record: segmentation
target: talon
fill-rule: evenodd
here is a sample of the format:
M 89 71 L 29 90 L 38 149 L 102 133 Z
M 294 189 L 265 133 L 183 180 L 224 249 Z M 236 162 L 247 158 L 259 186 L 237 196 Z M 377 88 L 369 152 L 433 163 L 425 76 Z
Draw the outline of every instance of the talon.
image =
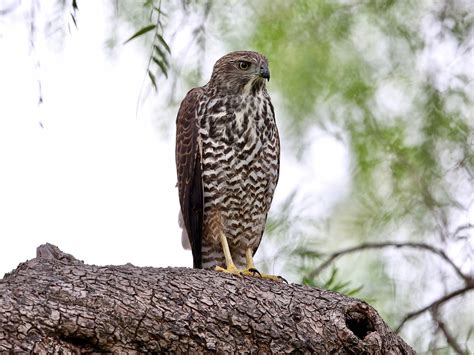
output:
M 262 275 L 261 274 L 257 269 L 253 268 L 247 268 L 243 270 L 242 269 L 241 274 L 244 276 L 254 277 L 258 277 Z
M 242 272 L 238 269 L 236 267 L 233 263 L 226 267 L 228 268 L 223 268 L 219 266 L 217 266 L 215 267 L 215 271 L 222 272 L 235 275 L 240 277 L 242 276 Z
M 247 270 L 255 275 L 256 274 L 258 274 L 260 277 L 261 275 L 261 273 L 255 268 L 250 268 Z
M 287 283 L 289 283 L 283 278 L 284 277 L 265 274 L 260 273 L 255 267 L 253 260 L 253 250 L 249 248 L 246 251 L 246 255 L 247 267 L 243 272 L 245 275 L 267 279 L 279 282 L 283 281 Z
M 287 280 L 281 276 L 278 276 L 279 279 L 287 284 L 289 284 Z
M 246 257 L 247 265 L 246 269 L 242 270 L 238 269 L 233 262 L 225 235 L 221 233 L 221 241 L 226 261 L 226 269 L 220 266 L 216 266 L 215 269 L 217 271 L 226 273 L 234 275 L 241 277 L 248 276 L 261 278 L 270 280 L 278 282 L 284 282 L 288 284 L 287 280 L 280 276 L 269 275 L 260 273 L 255 267 L 252 256 L 252 250 L 247 248 L 246 253 Z
M 270 280 L 277 282 L 284 282 L 288 283 L 287 280 L 280 276 L 266 274 L 262 274 L 261 273 L 260 278 Z

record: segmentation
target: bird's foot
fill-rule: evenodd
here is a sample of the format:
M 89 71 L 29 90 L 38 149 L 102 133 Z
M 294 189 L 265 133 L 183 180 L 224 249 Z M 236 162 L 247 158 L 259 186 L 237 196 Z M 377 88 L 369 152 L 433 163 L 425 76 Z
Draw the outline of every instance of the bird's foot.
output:
M 276 275 L 264 274 L 260 274 L 259 277 L 261 278 L 270 280 L 278 282 L 284 282 L 288 284 L 288 281 L 284 278 L 282 276 Z
M 246 276 L 256 277 L 259 278 L 266 279 L 278 282 L 284 282 L 289 283 L 283 277 L 274 275 L 264 274 L 260 273 L 256 268 L 250 267 L 252 268 L 248 268 L 241 271 L 241 275 Z
M 216 271 L 222 272 L 234 275 L 241 277 L 243 276 L 247 276 L 265 279 L 274 281 L 279 282 L 283 282 L 288 283 L 287 280 L 280 276 L 265 274 L 260 273 L 256 268 L 250 267 L 252 268 L 247 268 L 243 270 L 238 269 L 233 263 L 225 268 L 218 266 L 214 267 Z
M 233 264 L 229 265 L 228 264 L 227 268 L 223 268 L 219 266 L 216 266 L 215 269 L 217 271 L 232 274 L 238 276 L 242 276 L 241 271 Z
M 277 275 L 261 274 L 257 277 L 259 277 L 266 280 L 272 280 L 272 281 L 288 283 L 289 282 L 281 276 L 279 275 Z
M 241 275 L 245 276 L 260 277 L 261 275 L 261 273 L 255 268 L 247 268 L 241 271 Z

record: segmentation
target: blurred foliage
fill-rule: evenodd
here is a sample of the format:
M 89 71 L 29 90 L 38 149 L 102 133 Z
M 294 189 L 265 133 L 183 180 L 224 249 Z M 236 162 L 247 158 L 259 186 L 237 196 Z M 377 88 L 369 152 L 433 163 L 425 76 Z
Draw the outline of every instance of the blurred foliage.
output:
M 294 2 L 263 1 L 255 8 L 256 16 L 251 17 L 255 27 L 249 39 L 251 46 L 269 55 L 277 89 L 282 90 L 284 102 L 297 140 L 313 124 L 324 126 L 330 123 L 342 126 L 348 134 L 348 142 L 353 156 L 354 200 L 360 212 L 352 211 L 354 222 L 372 226 L 382 226 L 395 219 L 410 218 L 414 222 L 423 222 L 423 230 L 430 226 L 431 220 L 425 221 L 434 209 L 448 205 L 459 206 L 444 179 L 445 161 L 438 159 L 448 144 L 452 152 L 462 151 L 462 156 L 452 159 L 453 164 L 463 161 L 465 170 L 472 171 L 474 164 L 469 138 L 473 135 L 472 118 L 473 102 L 465 72 L 454 77 L 467 84 L 460 87 L 448 87 L 442 92 L 432 83 L 436 78 L 421 77 L 416 64 L 418 52 L 424 50 L 420 14 L 438 9 L 429 9 L 429 2 L 417 1 L 399 2 L 389 1 L 346 2 L 307 0 Z M 408 107 L 384 113 L 384 106 L 392 103 L 377 102 L 376 94 L 387 85 L 393 85 L 400 104 Z M 472 15 L 469 21 L 455 22 L 456 38 L 461 49 L 469 43 L 473 25 Z M 468 9 L 455 7 L 455 3 L 446 2 L 434 16 L 444 16 L 449 13 L 456 19 L 464 20 L 469 17 Z M 457 96 L 465 112 L 472 113 L 469 127 L 469 117 L 461 112 L 447 112 L 446 103 L 453 95 Z M 388 96 L 379 101 L 394 100 Z M 374 51 L 380 51 L 374 59 Z
M 350 154 L 350 191 L 323 215 L 312 213 L 311 201 L 317 200 L 318 196 L 309 196 L 304 205 L 298 197 L 298 181 L 294 181 L 296 190 L 281 203 L 272 207 L 266 233 L 273 238 L 262 242 L 263 272 L 279 264 L 285 275 L 290 274 L 307 285 L 327 288 L 362 298 L 373 304 L 393 327 L 397 327 L 405 314 L 430 303 L 436 296 L 461 287 L 464 282 L 437 259 L 420 252 L 396 250 L 362 251 L 344 256 L 314 278 L 313 271 L 330 255 L 341 248 L 367 241 L 423 241 L 445 251 L 466 275 L 474 274 L 473 247 L 474 161 L 474 2 L 467 0 L 366 0 L 307 0 L 211 1 L 196 0 L 135 2 L 127 0 L 113 2 L 117 19 L 129 25 L 151 51 L 147 72 L 152 86 L 157 86 L 157 73 L 169 74 L 172 97 L 179 82 L 185 87 L 204 84 L 203 69 L 205 55 L 210 40 L 223 53 L 230 50 L 251 49 L 264 53 L 269 59 L 272 76 L 270 91 L 276 107 L 277 118 L 288 155 L 305 157 L 311 142 L 310 132 L 317 127 L 345 145 Z M 402 335 L 421 352 L 449 353 L 453 348 L 431 315 L 427 314 L 401 330 Z M 466 310 L 472 298 L 472 293 L 454 300 L 440 310 L 456 341 L 467 352 L 468 344 L 472 344 L 472 320 Z M 57 1 L 76 22 L 77 3 Z M 118 29 L 113 27 L 110 44 L 121 43 L 128 37 L 113 40 Z M 176 53 L 174 47 L 182 47 L 183 37 L 189 42 Z
M 148 32 L 153 31 L 153 36 L 151 46 L 151 51 L 147 66 L 147 74 L 155 90 L 158 90 L 156 76 L 158 71 L 162 73 L 166 78 L 168 77 L 169 63 L 168 56 L 172 54 L 169 46 L 163 36 L 163 25 L 162 18 L 168 15 L 162 11 L 161 1 L 156 5 L 154 5 L 153 1 L 146 1 L 143 7 L 150 7 L 150 19 L 156 18 L 155 23 L 149 24 L 141 28 L 125 41 L 124 44 L 125 44 L 148 33 Z M 155 69 L 151 68 L 155 65 Z
M 179 18 L 178 13 L 203 14 L 189 21 L 193 29 L 189 45 L 204 54 L 209 38 L 218 41 L 226 50 L 253 49 L 263 53 L 269 58 L 272 73 L 271 96 L 277 92 L 277 113 L 283 138 L 298 157 L 304 157 L 310 144 L 309 132 L 316 126 L 344 143 L 351 154 L 351 189 L 349 194 L 329 209 L 333 212 L 323 217 L 311 213 L 311 202 L 302 204 L 297 189 L 271 210 L 266 231 L 273 238 L 262 242 L 263 262 L 260 267 L 265 271 L 280 267 L 284 274 L 291 274 L 305 284 L 330 289 L 363 298 L 377 307 L 388 322 L 395 328 L 407 312 L 422 306 L 442 288 L 449 290 L 463 284 L 442 263 L 417 251 L 363 252 L 345 256 L 314 277 L 314 270 L 333 252 L 343 247 L 367 241 L 422 241 L 447 250 L 460 250 L 455 259 L 469 274 L 473 272 L 472 249 L 472 208 L 474 192 L 474 167 L 473 72 L 469 67 L 474 45 L 474 7 L 470 2 L 458 0 L 434 1 L 400 1 L 386 0 L 358 1 L 301 0 L 222 1 L 216 2 L 195 0 L 166 4 L 169 20 Z M 421 335 L 413 328 L 404 329 L 403 335 L 419 349 L 426 351 L 449 351 L 446 338 L 428 317 L 420 319 L 426 332 Z M 442 316 L 452 323 L 456 319 L 455 339 L 466 349 L 471 327 L 468 317 L 446 311 Z M 177 55 L 171 65 L 176 78 L 186 77 L 189 85 L 202 85 L 206 79 L 201 76 L 202 58 L 194 68 L 198 71 L 181 72 Z M 457 230 L 464 225 L 467 238 L 456 238 Z M 168 33 L 170 39 L 184 29 L 179 27 Z
M 423 240 L 449 250 L 461 250 L 456 261 L 472 274 L 472 210 L 474 191 L 474 128 L 473 103 L 474 93 L 472 64 L 474 29 L 474 3 L 466 1 L 332 1 L 324 0 L 272 1 L 246 2 L 240 20 L 230 34 L 222 32 L 222 42 L 231 42 L 228 50 L 240 48 L 242 43 L 269 56 L 273 85 L 271 91 L 279 91 L 282 106 L 276 111 L 284 126 L 283 134 L 304 157 L 307 132 L 316 127 L 327 130 L 328 134 L 343 131 L 335 139 L 343 139 L 352 155 L 352 189 L 350 194 L 340 202 L 330 217 L 324 221 L 326 228 L 312 227 L 297 215 L 283 214 L 278 211 L 298 209 L 295 205 L 285 205 L 272 212 L 268 232 L 273 235 L 277 244 L 288 243 L 294 246 L 288 266 L 307 284 L 321 286 L 357 295 L 372 302 L 394 327 L 403 316 L 398 305 L 408 310 L 422 306 L 424 299 L 440 285 L 450 289 L 462 283 L 451 274 L 449 283 L 442 280 L 445 266 L 435 261 L 425 265 L 423 253 L 362 253 L 337 262 L 332 269 L 315 278 L 308 277 L 324 255 L 343 246 L 369 240 Z M 439 332 L 419 338 L 408 330 L 407 336 L 420 350 L 435 347 L 444 339 Z M 233 2 L 224 2 L 215 18 L 219 29 L 228 30 L 231 15 L 223 10 Z M 470 319 L 456 315 L 456 338 L 462 339 L 468 332 Z M 471 226 L 466 240 L 455 239 L 454 231 L 462 225 Z M 405 274 L 412 267 L 419 277 L 399 275 L 391 269 L 403 262 Z M 295 238 L 291 230 L 295 220 L 306 225 L 296 227 L 306 232 Z M 282 233 L 275 229 L 275 225 L 291 226 Z

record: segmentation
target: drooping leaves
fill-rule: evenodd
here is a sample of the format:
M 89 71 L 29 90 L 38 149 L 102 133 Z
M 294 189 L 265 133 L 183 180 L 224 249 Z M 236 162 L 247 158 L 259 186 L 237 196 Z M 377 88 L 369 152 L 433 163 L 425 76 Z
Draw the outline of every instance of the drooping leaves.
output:
M 150 24 L 140 29 L 125 41 L 122 43 L 125 44 L 132 40 L 145 34 L 150 31 L 155 29 L 158 26 L 155 24 Z
M 125 41 L 124 41 L 123 45 L 154 30 L 151 46 L 151 51 L 147 68 L 147 75 L 150 80 L 152 86 L 156 91 L 158 90 L 157 77 L 159 73 L 163 74 L 168 79 L 169 63 L 169 55 L 171 55 L 171 49 L 162 35 L 163 27 L 162 19 L 166 15 L 161 8 L 161 0 L 156 6 L 154 1 L 147 1 L 144 5 L 145 8 L 150 8 L 150 18 L 156 17 L 156 22 L 145 26 L 141 28 Z

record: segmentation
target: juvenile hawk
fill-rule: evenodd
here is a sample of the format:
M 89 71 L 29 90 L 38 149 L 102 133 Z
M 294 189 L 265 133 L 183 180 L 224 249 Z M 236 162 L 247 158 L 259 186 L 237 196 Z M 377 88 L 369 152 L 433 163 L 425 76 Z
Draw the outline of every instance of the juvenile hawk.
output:
M 207 268 L 214 267 L 218 270 L 238 274 L 250 275 L 256 273 L 253 257 L 260 243 L 279 175 L 280 143 L 272 104 L 265 85 L 270 76 L 267 59 L 259 53 L 248 51 L 237 51 L 225 55 L 215 63 L 210 81 L 204 86 L 190 90 L 182 102 L 177 116 L 176 149 L 176 161 L 182 222 L 184 222 L 183 246 L 189 241 L 193 256 L 194 268 Z

